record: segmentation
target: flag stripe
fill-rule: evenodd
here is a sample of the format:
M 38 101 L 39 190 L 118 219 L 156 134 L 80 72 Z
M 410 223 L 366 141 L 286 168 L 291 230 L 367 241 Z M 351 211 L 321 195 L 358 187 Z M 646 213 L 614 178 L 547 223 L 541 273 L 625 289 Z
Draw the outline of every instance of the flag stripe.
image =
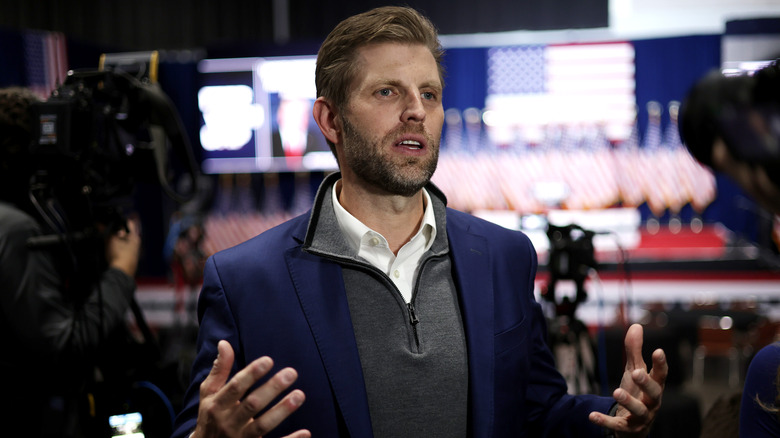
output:
M 529 45 L 493 48 L 488 51 L 488 95 L 486 105 L 492 120 L 501 121 L 506 127 L 492 125 L 495 130 L 506 130 L 513 126 L 536 126 L 541 128 L 550 124 L 569 126 L 582 123 L 605 124 L 605 131 L 611 141 L 621 141 L 627 138 L 636 114 L 634 48 L 628 41 L 611 43 L 548 45 Z M 537 138 L 524 138 L 526 142 L 537 143 Z
M 48 98 L 53 90 L 63 83 L 67 74 L 67 53 L 64 34 L 57 32 L 35 31 L 27 31 L 24 35 L 25 66 L 27 75 L 27 86 L 42 98 Z

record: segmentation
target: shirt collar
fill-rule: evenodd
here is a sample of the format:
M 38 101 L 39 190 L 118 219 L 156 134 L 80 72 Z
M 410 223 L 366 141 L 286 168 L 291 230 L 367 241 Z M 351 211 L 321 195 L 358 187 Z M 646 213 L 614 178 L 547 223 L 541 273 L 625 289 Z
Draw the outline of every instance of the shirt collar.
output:
M 356 254 L 359 252 L 362 237 L 368 233 L 372 233 L 380 236 L 382 235 L 368 227 L 343 208 L 338 200 L 338 189 L 341 183 L 341 179 L 332 185 L 332 202 L 336 218 L 340 228 L 347 242 Z M 428 250 L 432 245 L 435 239 L 437 231 L 435 217 L 432 200 L 427 190 L 424 188 L 422 189 L 425 205 L 424 214 L 422 224 L 413 238 L 422 233 L 425 239 L 425 250 Z

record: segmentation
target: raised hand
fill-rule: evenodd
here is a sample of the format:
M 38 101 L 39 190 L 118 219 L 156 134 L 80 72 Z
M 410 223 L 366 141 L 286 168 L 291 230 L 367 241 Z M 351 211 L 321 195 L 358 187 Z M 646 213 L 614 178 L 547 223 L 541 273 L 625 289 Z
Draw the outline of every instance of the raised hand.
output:
M 296 388 L 275 405 L 256 418 L 257 414 L 268 406 L 277 396 L 288 388 L 297 378 L 297 372 L 291 368 L 285 368 L 276 373 L 271 379 L 245 396 L 248 389 L 271 370 L 274 362 L 268 357 L 258 358 L 228 380 L 229 375 L 234 359 L 233 349 L 227 341 L 221 340 L 218 345 L 218 354 L 210 373 L 200 386 L 200 404 L 196 428 L 191 438 L 222 437 L 260 437 L 268 433 L 302 405 L 305 399 L 304 393 Z M 286 438 L 307 438 L 312 435 L 306 430 L 299 430 Z
M 668 373 L 668 367 L 663 349 L 654 350 L 652 357 L 653 365 L 649 374 L 642 356 L 643 334 L 643 329 L 641 325 L 635 324 L 629 328 L 625 338 L 626 358 L 626 364 L 620 386 L 612 393 L 619 406 L 614 417 L 597 412 L 592 412 L 589 417 L 592 422 L 615 431 L 618 438 L 643 438 L 647 436 L 660 406 L 666 378 Z

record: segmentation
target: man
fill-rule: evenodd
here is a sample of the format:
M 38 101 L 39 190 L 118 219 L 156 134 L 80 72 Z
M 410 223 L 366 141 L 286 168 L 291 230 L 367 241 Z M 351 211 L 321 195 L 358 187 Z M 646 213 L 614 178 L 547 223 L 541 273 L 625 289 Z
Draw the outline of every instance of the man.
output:
M 0 417 L 27 437 L 79 437 L 88 435 L 91 428 L 107 429 L 107 418 L 101 417 L 98 424 L 88 421 L 85 407 L 88 401 L 85 385 L 91 381 L 95 363 L 111 345 L 110 340 L 124 334 L 126 316 L 135 287 L 134 279 L 140 252 L 140 239 L 135 222 L 128 223 L 128 229 L 107 236 L 105 244 L 105 269 L 95 274 L 99 277 L 88 283 L 73 273 L 72 265 L 82 262 L 58 245 L 35 247 L 28 242 L 46 233 L 44 220 L 30 201 L 29 188 L 32 160 L 28 153 L 32 137 L 31 107 L 38 99 L 29 89 L 13 87 L 0 90 L 0 339 L 7 350 L 0 360 L 0 370 L 7 378 L 5 396 L 0 406 Z M 105 405 L 105 399 L 92 399 Z M 97 248 L 102 252 L 102 241 Z
M 632 327 L 626 338 L 628 365 L 616 397 L 570 396 L 546 345 L 544 320 L 533 296 L 536 254 L 527 236 L 446 208 L 444 195 L 429 182 L 436 166 L 443 119 L 441 49 L 433 25 L 410 8 L 383 7 L 346 19 L 333 30 L 319 51 L 316 74 L 318 97 L 312 113 L 339 162 L 341 173 L 328 176 L 320 188 L 310 215 L 302 216 L 208 259 L 199 306 L 201 328 L 190 390 L 174 436 L 256 436 L 261 435 L 381 437 L 603 436 L 607 427 L 627 437 L 645 437 L 660 404 L 667 369 L 662 350 L 653 354 L 653 370 L 648 374 L 641 358 L 642 327 Z M 297 378 L 296 388 L 260 416 L 256 416 Z M 260 386 L 254 384 L 271 370 L 271 357 L 284 368 Z

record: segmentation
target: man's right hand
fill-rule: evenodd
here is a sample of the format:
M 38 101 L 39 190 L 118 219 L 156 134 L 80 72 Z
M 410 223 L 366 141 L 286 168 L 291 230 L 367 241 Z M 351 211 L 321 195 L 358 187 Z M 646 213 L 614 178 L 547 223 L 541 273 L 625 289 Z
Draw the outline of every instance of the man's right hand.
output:
M 234 351 L 227 341 L 221 340 L 218 344 L 218 354 L 210 373 L 200 386 L 200 403 L 196 429 L 190 438 L 223 437 L 260 437 L 268 433 L 302 405 L 305 398 L 304 393 L 297 389 L 290 392 L 280 401 L 257 418 L 254 417 L 297 379 L 297 372 L 291 368 L 283 368 L 265 383 L 244 397 L 247 390 L 273 368 L 273 361 L 268 357 L 262 357 L 255 360 L 228 380 L 229 374 L 234 361 Z M 299 430 L 286 438 L 308 438 L 312 435 L 306 430 Z

